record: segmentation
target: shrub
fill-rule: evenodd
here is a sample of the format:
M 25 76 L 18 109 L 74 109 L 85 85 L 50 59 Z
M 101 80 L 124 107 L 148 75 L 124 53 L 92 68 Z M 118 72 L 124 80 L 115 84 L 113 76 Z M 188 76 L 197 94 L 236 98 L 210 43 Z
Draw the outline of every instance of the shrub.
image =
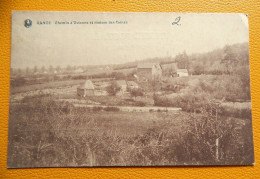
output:
M 99 165 L 154 165 L 163 164 L 168 165 L 193 164 L 240 164 L 241 161 L 250 163 L 252 160 L 252 136 L 249 132 L 251 125 L 247 122 L 242 126 L 235 120 L 224 116 L 218 115 L 217 121 L 215 114 L 212 114 L 205 109 L 200 115 L 196 114 L 192 114 L 180 116 L 185 122 L 182 129 L 173 131 L 175 123 L 168 123 L 167 120 L 159 120 L 150 124 L 147 121 L 147 126 L 142 130 L 136 129 L 141 133 L 125 136 L 121 134 L 125 132 L 123 127 L 127 127 L 128 123 L 123 123 L 119 126 L 113 129 L 109 126 L 111 121 L 104 121 L 98 116 L 92 118 L 91 113 L 87 113 L 84 109 L 77 110 L 69 116 L 65 114 L 52 116 L 43 113 L 42 110 L 35 111 L 21 110 L 21 106 L 10 106 L 11 113 L 10 114 L 12 125 L 10 125 L 10 150 L 15 151 L 14 155 L 10 155 L 9 164 L 14 166 L 39 167 L 45 166 L 90 165 L 94 166 Z M 73 130 L 69 133 L 59 129 L 77 129 L 87 126 L 93 129 L 89 130 Z M 215 146 L 216 138 L 219 138 L 219 162 L 216 158 L 216 148 Z M 38 146 L 45 146 L 44 150 L 37 150 Z M 115 107 L 107 107 L 106 110 L 115 110 Z M 61 103 L 52 104 L 59 107 Z M 28 149 L 28 146 L 37 146 Z M 95 108 L 99 110 L 103 108 L 99 107 Z M 42 104 L 47 104 L 43 101 Z M 161 116 L 161 113 L 156 116 Z M 216 128 L 222 130 L 215 130 Z M 154 110 L 150 109 L 150 112 Z
M 130 102 L 135 102 L 135 100 L 130 98 L 126 98 L 128 99 L 125 99 L 125 101 Z
M 117 80 L 124 79 L 126 78 L 125 74 L 121 72 L 112 72 L 111 75 L 111 77 Z
M 93 107 L 93 111 L 96 111 L 94 112 L 99 111 L 103 110 L 103 107 L 98 107 L 100 106 L 96 107 L 97 106 Z
M 154 101 L 154 105 L 157 106 L 161 106 L 166 107 L 173 106 L 173 104 L 171 100 L 169 98 L 165 97 L 161 97 L 158 95 L 154 94 L 153 97 Z
M 143 91 L 139 88 L 133 88 L 135 89 L 131 89 L 130 92 L 131 96 L 136 98 L 138 96 L 143 96 L 144 95 Z
M 229 107 L 220 107 L 220 111 L 219 109 L 221 115 L 225 116 L 229 116 L 234 117 L 245 119 L 251 119 L 252 113 L 251 115 L 251 110 L 250 108 L 242 109 L 235 108 Z
M 121 91 L 119 90 L 121 89 L 115 81 L 112 81 L 111 83 L 106 89 L 108 93 L 109 94 L 113 96 L 114 96 L 118 93 L 117 92 Z
M 136 101 L 138 102 L 135 102 L 135 105 L 140 107 L 144 107 L 146 105 L 145 102 L 140 101 Z
M 19 77 L 15 78 L 15 79 L 11 81 L 11 87 L 16 87 L 26 85 L 27 80 L 23 77 Z
M 103 109 L 106 111 L 111 111 L 116 112 L 121 110 L 117 107 L 107 107 Z

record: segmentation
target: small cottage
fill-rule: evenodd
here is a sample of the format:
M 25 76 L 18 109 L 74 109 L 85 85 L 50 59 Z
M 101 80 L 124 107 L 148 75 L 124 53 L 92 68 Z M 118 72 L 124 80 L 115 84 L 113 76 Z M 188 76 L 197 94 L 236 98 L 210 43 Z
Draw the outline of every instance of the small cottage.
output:
M 162 75 L 162 68 L 160 64 L 154 63 L 140 63 L 142 64 L 138 64 L 137 69 L 137 75 L 139 79 L 139 80 L 144 81 L 142 80 L 153 79 L 157 79 L 161 77 Z
M 93 84 L 92 81 L 88 80 L 86 80 L 84 84 L 83 84 L 79 87 L 77 89 L 77 94 L 82 97 L 91 96 L 95 95 L 94 94 L 94 89 L 95 89 Z
M 177 75 L 178 77 L 182 77 L 189 76 L 187 69 L 177 69 Z

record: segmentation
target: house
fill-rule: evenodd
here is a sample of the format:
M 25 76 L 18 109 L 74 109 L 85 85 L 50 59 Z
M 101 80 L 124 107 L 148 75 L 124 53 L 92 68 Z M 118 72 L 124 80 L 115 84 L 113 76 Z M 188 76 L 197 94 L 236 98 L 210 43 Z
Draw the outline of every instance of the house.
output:
M 177 68 L 178 70 L 177 65 L 177 63 L 173 62 L 169 63 L 166 63 L 161 65 L 163 70 L 163 76 L 174 77 L 178 76 L 177 75 Z
M 180 77 L 189 76 L 187 69 L 177 69 L 177 76 Z
M 127 90 L 127 84 L 125 80 L 117 80 L 116 83 L 120 88 L 120 91 L 118 93 L 119 95 L 123 95 Z
M 127 83 L 127 87 L 130 89 L 135 89 L 139 88 L 138 84 L 136 82 L 132 81 L 128 81 Z
M 77 89 L 77 94 L 82 97 L 89 96 L 93 96 L 94 94 L 94 89 L 95 89 L 93 84 L 92 81 L 88 80 L 86 80 L 84 84 L 83 84 L 79 87 Z
M 141 63 L 143 64 L 138 64 L 137 69 L 137 75 L 139 80 L 141 81 L 145 81 L 149 79 L 160 79 L 162 75 L 162 68 L 160 64 L 154 63 Z

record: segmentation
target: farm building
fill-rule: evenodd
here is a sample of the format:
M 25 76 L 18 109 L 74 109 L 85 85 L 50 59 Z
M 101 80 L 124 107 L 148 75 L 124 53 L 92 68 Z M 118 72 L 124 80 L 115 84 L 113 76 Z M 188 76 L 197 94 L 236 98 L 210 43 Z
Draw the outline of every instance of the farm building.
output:
M 86 80 L 84 84 L 83 84 L 79 87 L 77 89 L 77 94 L 82 97 L 89 96 L 93 96 L 94 94 L 94 89 L 95 89 L 93 84 L 92 81 L 88 80 Z
M 177 76 L 180 77 L 189 76 L 187 69 L 177 69 Z
M 163 75 L 165 76 L 176 77 L 177 75 L 177 63 L 166 63 L 161 65 L 163 70 Z
M 141 63 L 143 64 L 138 64 L 137 69 L 137 75 L 139 80 L 141 81 L 149 79 L 156 79 L 161 77 L 162 75 L 162 68 L 160 64 L 152 63 Z
M 127 83 L 127 87 L 130 89 L 135 89 L 139 88 L 138 84 L 136 82 L 132 81 L 128 81 Z
M 123 95 L 127 90 L 127 84 L 125 80 L 117 80 L 116 82 L 119 87 L 120 87 L 120 92 L 119 90 L 118 95 Z

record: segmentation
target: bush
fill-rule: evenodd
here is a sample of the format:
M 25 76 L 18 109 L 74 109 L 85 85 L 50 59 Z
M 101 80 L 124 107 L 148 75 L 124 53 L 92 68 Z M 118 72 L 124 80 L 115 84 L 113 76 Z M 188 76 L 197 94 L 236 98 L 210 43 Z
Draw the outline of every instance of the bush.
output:
M 25 78 L 21 77 L 18 77 L 13 80 L 11 80 L 11 85 L 10 83 L 11 87 L 15 87 L 22 86 L 26 85 L 27 81 Z
M 109 94 L 113 96 L 114 96 L 118 93 L 117 92 L 121 91 L 119 90 L 121 89 L 115 81 L 112 81 L 111 83 L 106 89 L 108 93 Z
M 105 107 L 104 110 L 107 111 L 111 111 L 116 112 L 121 110 L 117 107 Z
M 116 128 L 111 128 L 111 123 L 114 119 L 97 116 L 93 118 L 91 113 L 87 112 L 83 109 L 78 110 L 70 115 L 57 113 L 51 116 L 42 112 L 44 109 L 36 111 L 29 107 L 28 110 L 21 109 L 21 106 L 11 106 L 10 119 L 10 150 L 15 155 L 10 155 L 9 165 L 20 167 L 22 166 L 31 167 L 56 166 L 95 166 L 100 165 L 104 166 L 113 165 L 119 166 L 132 165 L 178 165 L 189 164 L 194 165 L 199 164 L 203 165 L 214 164 L 243 164 L 252 162 L 252 155 L 253 150 L 252 137 L 248 131 L 252 129 L 249 122 L 245 121 L 245 125 L 238 124 L 236 119 L 232 119 L 218 114 L 218 118 L 205 110 L 200 115 L 194 114 L 187 114 L 179 116 L 185 123 L 180 130 L 174 130 L 177 123 L 167 122 L 167 119 L 160 120 L 150 123 L 147 120 L 147 125 L 142 130 L 136 129 L 138 133 L 124 136 L 125 130 L 129 124 L 127 121 L 118 124 Z M 219 160 L 216 160 L 215 138 L 219 138 Z M 107 107 L 106 110 L 111 111 L 118 110 L 118 108 L 112 107 Z M 85 126 L 92 130 L 77 130 Z M 56 130 L 59 129 L 75 129 L 68 133 L 67 130 Z M 38 146 L 45 146 L 43 150 L 37 150 Z M 41 104 L 46 104 L 47 99 L 43 99 Z M 62 104 L 60 103 L 53 103 L 58 107 Z M 101 107 L 96 107 L 97 110 L 101 110 Z M 163 114 L 158 112 L 157 117 Z M 215 130 L 216 127 L 222 130 Z M 108 120 L 99 120 L 101 119 L 110 119 Z
M 137 101 L 136 103 L 135 101 L 135 105 L 140 107 L 144 107 L 146 104 L 145 103 L 141 101 Z
M 95 112 L 103 110 L 103 107 L 95 107 L 97 106 L 93 107 L 93 111 L 95 111 Z
M 131 98 L 127 98 L 126 100 L 125 98 L 125 101 L 130 102 L 135 102 L 135 100 Z
M 234 117 L 238 118 L 247 119 L 251 119 L 252 116 L 251 109 L 247 108 L 246 109 L 242 109 L 227 107 L 220 107 L 220 111 L 219 109 L 221 115 L 226 116 Z
M 143 96 L 144 95 L 143 91 L 139 88 L 133 88 L 135 89 L 131 89 L 130 92 L 131 96 L 136 98 L 138 96 Z
M 73 76 L 72 78 L 73 80 L 77 80 L 84 79 L 85 81 L 86 77 L 85 75 L 76 75 L 78 76 Z
M 112 72 L 111 77 L 117 80 L 121 80 L 126 78 L 125 74 L 121 72 Z
M 154 94 L 153 96 L 154 104 L 155 106 L 159 106 L 166 107 L 174 106 L 173 100 L 170 99 L 166 97 L 162 97 L 158 95 Z

